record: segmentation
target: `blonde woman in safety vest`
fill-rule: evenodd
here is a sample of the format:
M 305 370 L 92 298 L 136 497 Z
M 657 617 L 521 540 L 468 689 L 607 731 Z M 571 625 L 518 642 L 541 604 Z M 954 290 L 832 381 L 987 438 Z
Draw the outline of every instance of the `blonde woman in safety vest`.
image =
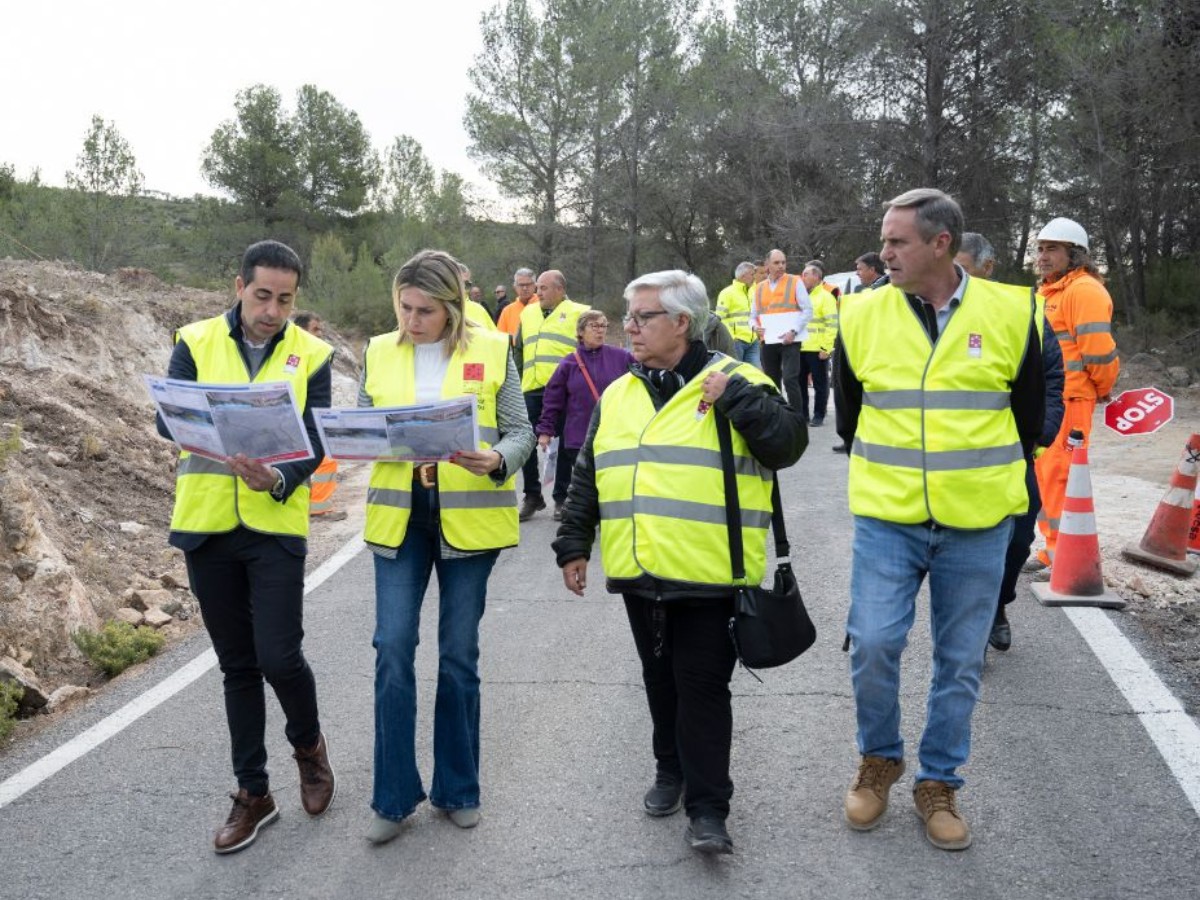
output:
M 808 442 L 805 426 L 759 368 L 707 350 L 701 336 L 709 314 L 705 287 L 699 279 L 680 270 L 647 274 L 627 286 L 625 328 L 636 364 L 603 392 L 577 460 L 554 550 L 568 590 L 583 595 L 596 527 L 600 527 L 603 566 L 609 592 L 622 594 L 642 667 L 652 722 L 656 777 L 642 804 L 650 816 L 670 816 L 683 805 L 690 821 L 685 838 L 701 853 L 731 853 L 732 843 L 725 826 L 733 786 L 729 772 L 732 725 L 729 683 L 736 656 L 728 633 L 733 591 L 722 464 L 715 421 L 718 412 L 730 419 L 738 483 L 747 581 L 757 586 L 764 576 L 773 471 L 795 464 Z
M 168 378 L 212 384 L 244 385 L 253 382 L 290 382 L 316 458 L 269 466 L 240 454 L 225 463 L 183 451 L 179 456 L 169 544 L 185 552 L 190 588 L 197 599 L 224 678 L 225 706 L 238 789 L 228 819 L 215 835 L 214 850 L 221 855 L 249 847 L 262 829 L 280 815 L 269 789 L 265 733 L 264 681 L 271 685 L 286 718 L 286 734 L 299 767 L 301 801 L 307 814 L 322 815 L 334 799 L 335 782 L 319 720 L 315 679 L 302 651 L 304 570 L 309 524 L 309 479 L 324 451 L 310 410 L 330 406 L 332 346 L 290 322 L 302 266 L 296 252 L 277 241 L 261 241 L 247 248 L 234 284 L 238 302 L 226 313 L 179 328 L 168 369 Z M 171 437 L 159 418 L 158 433 Z
M 376 582 L 374 810 L 366 835 L 372 843 L 384 843 L 399 834 L 400 824 L 427 797 L 415 757 L 416 692 L 415 661 L 421 605 L 432 570 L 437 569 L 439 588 L 439 661 L 434 709 L 434 768 L 429 798 L 457 827 L 472 828 L 480 821 L 479 750 L 480 682 L 478 674 L 479 630 L 489 575 L 501 549 L 517 545 L 519 529 L 512 479 L 534 444 L 507 335 L 473 325 L 464 315 L 463 284 L 457 261 L 446 252 L 425 250 L 405 263 L 394 278 L 393 294 L 398 330 L 372 338 L 366 349 L 359 401 L 362 406 L 398 406 L 474 394 L 477 402 L 480 449 L 464 448 L 449 462 L 421 465 L 397 462 L 376 462 L 370 479 L 364 537 L 374 554 Z

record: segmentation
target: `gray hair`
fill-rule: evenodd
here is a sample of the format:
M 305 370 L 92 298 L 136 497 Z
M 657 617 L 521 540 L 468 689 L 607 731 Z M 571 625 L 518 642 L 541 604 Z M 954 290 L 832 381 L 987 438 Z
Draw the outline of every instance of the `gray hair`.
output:
M 983 235 L 975 232 L 963 232 L 961 240 L 961 245 L 959 251 L 970 257 L 975 266 L 981 266 L 987 262 L 996 258 L 993 246 Z
M 755 271 L 756 266 L 751 262 L 747 261 L 743 261 L 736 266 L 734 272 L 734 277 L 739 279 L 749 272 Z
M 589 324 L 596 321 L 608 319 L 606 315 L 602 310 L 596 309 L 588 309 L 581 313 L 577 321 L 576 331 L 577 337 L 581 337 Z
M 514 281 L 519 277 L 527 277 L 536 281 L 536 275 L 533 270 L 527 267 L 522 267 L 515 270 L 513 277 Z
M 702 340 L 704 329 L 710 313 L 706 288 L 702 281 L 696 276 L 680 270 L 666 270 L 641 276 L 628 284 L 623 295 L 627 305 L 639 290 L 656 290 L 661 304 L 672 320 L 678 321 L 681 315 L 689 316 L 688 340 Z
M 906 192 L 885 203 L 885 208 L 914 208 L 916 215 L 915 221 L 918 232 L 924 241 L 929 241 L 942 231 L 948 232 L 950 236 L 949 255 L 953 256 L 958 252 L 965 225 L 965 221 L 961 208 L 952 197 L 940 190 L 932 188 L 918 188 Z

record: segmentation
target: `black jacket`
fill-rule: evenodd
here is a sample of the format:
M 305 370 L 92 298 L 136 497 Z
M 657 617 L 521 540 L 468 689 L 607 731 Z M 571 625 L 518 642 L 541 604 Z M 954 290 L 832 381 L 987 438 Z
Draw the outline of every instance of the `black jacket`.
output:
M 789 407 L 773 387 L 751 383 L 734 373 L 714 407 L 729 418 L 733 428 L 742 436 L 755 458 L 766 468 L 777 470 L 792 466 L 800 457 L 809 443 L 806 422 Z M 585 440 L 576 462 L 556 539 L 553 544 L 559 566 L 580 558 L 590 559 L 599 519 L 599 499 L 596 485 L 593 445 L 600 421 L 602 405 L 598 404 L 594 411 Z M 643 575 L 635 579 L 607 580 L 608 591 L 667 600 L 728 596 L 729 586 L 710 586 L 667 581 Z M 643 382 L 657 411 L 665 401 L 652 386 L 646 371 L 637 363 L 630 370 L 632 375 Z M 702 358 L 704 365 L 721 354 L 708 354 Z

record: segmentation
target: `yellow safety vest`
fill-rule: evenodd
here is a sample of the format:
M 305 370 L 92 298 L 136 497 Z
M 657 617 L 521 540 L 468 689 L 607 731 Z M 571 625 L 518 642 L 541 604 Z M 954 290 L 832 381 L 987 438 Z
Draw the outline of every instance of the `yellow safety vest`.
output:
M 526 306 L 520 317 L 520 331 L 522 342 L 522 389 L 527 392 L 544 388 L 563 358 L 573 352 L 578 344 L 576 329 L 579 315 L 590 307 L 564 298 L 548 315 L 543 313 L 540 303 L 534 301 Z
M 483 305 L 478 302 L 464 297 L 464 313 L 468 321 L 473 323 L 486 330 L 492 331 L 496 331 L 497 327 L 487 310 Z
M 452 548 L 471 551 L 498 549 L 517 545 L 520 536 L 514 487 L 515 473 L 501 486 L 488 475 L 478 476 L 453 463 L 437 463 L 437 489 L 442 536 Z M 475 394 L 481 449 L 489 448 L 499 440 L 495 397 L 506 377 L 509 347 L 507 334 L 473 328 L 468 349 L 452 353 L 442 387 L 442 399 Z M 374 462 L 368 489 L 364 538 L 368 543 L 395 548 L 403 542 L 411 513 L 413 464 L 405 462 Z M 412 405 L 415 401 L 415 366 L 413 345 L 409 342 L 398 343 L 396 331 L 371 338 L 365 354 L 366 374 L 365 389 L 376 406 Z
M 736 278 L 732 283 L 721 291 L 718 296 L 715 310 L 735 340 L 746 342 L 755 341 L 755 335 L 750 325 L 751 300 L 749 287 Z
M 808 337 L 800 344 L 803 351 L 817 351 L 832 352 L 837 332 L 838 308 L 836 298 L 823 284 L 818 284 L 809 294 L 813 304 L 813 318 L 808 325 Z
M 610 579 L 633 579 L 646 574 L 665 580 L 703 585 L 733 585 L 726 518 L 724 480 L 714 410 L 701 408 L 703 377 L 712 369 L 739 374 L 755 385 L 772 383 L 758 368 L 719 356 L 656 412 L 647 387 L 631 373 L 616 380 L 602 395 L 600 421 L 593 445 L 600 513 L 601 551 L 605 575 Z M 740 503 L 747 584 L 759 585 L 765 572 L 767 530 L 770 524 L 773 474 L 753 457 L 741 435 L 731 430 Z
M 309 529 L 309 485 L 298 485 L 283 504 L 273 498 L 268 491 L 253 491 L 223 463 L 182 450 L 176 472 L 176 495 L 170 530 L 189 533 L 225 533 L 242 526 L 261 533 L 306 537 Z M 217 384 L 250 384 L 249 372 L 230 329 L 227 314 L 183 326 L 174 337 L 186 343 L 195 362 L 198 382 Z M 290 322 L 255 376 L 254 383 L 290 381 L 298 408 L 305 409 L 309 379 L 332 355 L 333 347 Z
M 901 290 L 892 285 L 843 298 L 840 329 L 848 361 L 863 386 L 863 404 L 851 453 L 849 483 L 850 509 L 855 514 L 911 525 L 931 520 L 945 526 L 966 529 L 989 528 L 1029 507 L 1024 484 L 1025 462 L 1010 404 L 1010 389 L 1025 357 L 1035 305 L 1030 289 L 971 278 L 957 310 L 934 346 Z

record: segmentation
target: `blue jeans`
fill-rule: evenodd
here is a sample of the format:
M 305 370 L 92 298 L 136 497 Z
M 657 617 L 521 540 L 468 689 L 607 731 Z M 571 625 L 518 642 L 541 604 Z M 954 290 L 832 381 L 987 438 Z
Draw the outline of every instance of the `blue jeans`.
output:
M 376 594 L 376 629 L 373 643 L 376 650 L 374 778 L 372 809 L 382 817 L 397 821 L 409 815 L 426 796 L 415 758 L 416 689 L 414 660 L 419 639 L 420 610 L 433 568 L 437 570 L 439 587 L 438 672 L 434 713 L 434 767 L 430 798 L 433 805 L 443 809 L 478 807 L 480 802 L 479 776 L 480 680 L 478 675 L 479 625 L 484 611 L 487 580 L 500 551 L 457 559 L 441 559 L 435 492 L 414 484 L 412 518 L 395 560 L 375 556 Z
M 761 368 L 761 363 L 760 359 L 761 351 L 761 346 L 757 339 L 750 341 L 743 341 L 734 339 L 735 358 L 739 360 Z
M 860 754 L 902 759 L 905 747 L 900 732 L 899 674 L 901 658 L 915 615 L 915 598 L 925 575 L 929 575 L 931 633 L 933 649 L 932 679 L 927 700 L 927 716 L 918 751 L 919 767 L 915 780 L 938 780 L 957 788 L 964 782 L 955 772 L 967 760 L 970 748 L 970 720 L 978 697 L 987 640 L 995 615 L 996 600 L 1012 525 L 1010 518 L 989 529 L 970 531 L 920 525 L 903 525 L 856 515 L 851 582 L 851 603 L 847 628 L 851 641 L 850 666 L 857 713 L 857 743 Z

